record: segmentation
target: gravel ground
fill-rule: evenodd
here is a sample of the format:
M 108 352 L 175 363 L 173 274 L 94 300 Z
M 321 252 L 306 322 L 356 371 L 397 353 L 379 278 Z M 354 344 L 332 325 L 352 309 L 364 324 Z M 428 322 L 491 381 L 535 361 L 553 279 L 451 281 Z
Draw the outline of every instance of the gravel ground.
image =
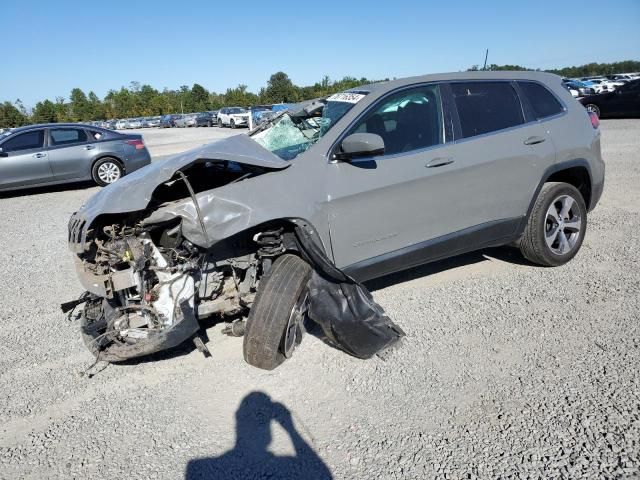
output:
M 600 204 L 592 214 L 583 249 L 569 265 L 550 270 L 527 265 L 511 248 L 492 249 L 405 272 L 370 284 L 375 298 L 408 334 L 402 346 L 386 357 L 362 362 L 332 349 L 308 334 L 293 359 L 273 372 L 262 372 L 243 363 L 240 338 L 222 337 L 219 325 L 208 328 L 210 359 L 189 346 L 142 361 L 109 366 L 92 377 L 81 374 L 93 361 L 81 342 L 76 323 L 65 320 L 57 305 L 81 293 L 66 244 L 66 224 L 70 215 L 96 188 L 62 188 L 0 197 L 2 219 L 0 260 L 2 303 L 0 317 L 0 478 L 325 478 L 488 478 L 492 477 L 573 478 L 638 477 L 640 464 L 640 250 L 640 120 L 603 121 L 603 153 L 608 164 L 606 188 Z

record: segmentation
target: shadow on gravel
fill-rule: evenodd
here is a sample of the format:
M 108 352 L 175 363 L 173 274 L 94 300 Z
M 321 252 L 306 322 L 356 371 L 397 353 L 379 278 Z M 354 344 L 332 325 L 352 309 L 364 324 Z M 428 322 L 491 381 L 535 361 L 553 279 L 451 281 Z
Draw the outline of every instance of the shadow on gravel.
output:
M 535 266 L 523 257 L 517 248 L 507 246 L 503 246 L 476 251 L 427 264 L 365 282 L 365 286 L 372 292 L 378 290 L 386 288 L 396 284 L 405 282 L 440 273 L 447 270 L 488 261 L 492 258 L 509 263 L 520 265 Z
M 95 183 L 88 181 L 80 182 L 56 185 L 37 187 L 19 190 L 3 192 L 0 192 L 0 199 L 28 196 L 38 194 L 61 192 L 73 190 L 82 190 L 94 187 L 96 187 Z
M 330 470 L 297 431 L 294 425 L 291 412 L 283 405 L 272 401 L 270 397 L 262 392 L 251 392 L 242 401 L 236 413 L 236 442 L 234 448 L 217 457 L 191 459 L 186 466 L 185 480 L 210 479 L 252 479 L 256 478 L 322 480 L 332 478 Z M 267 450 L 272 440 L 271 425 L 273 421 L 279 423 L 288 434 L 295 449 L 295 456 L 277 456 Z

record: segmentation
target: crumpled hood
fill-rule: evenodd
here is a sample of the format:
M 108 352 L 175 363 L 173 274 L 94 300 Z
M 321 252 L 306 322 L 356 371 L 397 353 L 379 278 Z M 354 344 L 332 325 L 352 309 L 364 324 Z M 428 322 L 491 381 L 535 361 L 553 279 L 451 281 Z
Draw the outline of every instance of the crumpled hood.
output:
M 155 162 L 122 178 L 98 192 L 85 203 L 79 211 L 86 219 L 91 220 L 101 214 L 130 212 L 145 209 L 149 203 L 154 190 L 161 184 L 168 181 L 179 171 L 199 161 L 214 160 L 221 160 L 262 167 L 277 170 L 287 168 L 290 164 L 264 148 L 245 134 L 240 134 L 228 138 L 197 147 L 163 161 Z

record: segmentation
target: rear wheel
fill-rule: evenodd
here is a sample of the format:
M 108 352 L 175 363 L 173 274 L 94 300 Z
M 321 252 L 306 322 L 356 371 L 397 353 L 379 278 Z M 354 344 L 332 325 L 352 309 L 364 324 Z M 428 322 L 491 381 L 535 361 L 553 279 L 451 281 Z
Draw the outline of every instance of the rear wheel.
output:
M 243 354 L 246 362 L 261 369 L 272 370 L 291 357 L 295 348 L 301 342 L 302 324 L 307 311 L 308 299 L 307 283 L 311 273 L 311 266 L 299 257 L 286 253 L 277 259 L 267 274 L 261 279 L 258 291 L 247 320 L 243 343 Z
M 558 182 L 551 182 L 544 184 L 536 200 L 520 243 L 521 252 L 529 261 L 545 266 L 557 266 L 562 265 L 570 260 L 576 255 L 582 244 L 586 230 L 587 222 L 587 212 L 585 202 L 580 192 L 570 184 Z
M 596 114 L 599 118 L 600 116 L 600 110 L 598 106 L 594 104 L 587 104 L 585 107 L 588 112 L 592 112 Z
M 101 186 L 106 186 L 114 182 L 123 176 L 124 172 L 120 162 L 111 157 L 106 157 L 97 161 L 92 168 L 92 177 L 97 184 Z

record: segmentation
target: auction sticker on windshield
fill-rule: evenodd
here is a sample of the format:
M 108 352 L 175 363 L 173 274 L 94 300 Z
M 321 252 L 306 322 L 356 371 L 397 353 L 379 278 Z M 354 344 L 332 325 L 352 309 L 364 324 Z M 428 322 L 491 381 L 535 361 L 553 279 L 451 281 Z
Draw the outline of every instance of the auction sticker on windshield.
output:
M 337 93 L 329 97 L 326 101 L 343 102 L 352 103 L 356 103 L 366 96 L 364 94 L 349 92 L 340 92 L 342 93 Z

